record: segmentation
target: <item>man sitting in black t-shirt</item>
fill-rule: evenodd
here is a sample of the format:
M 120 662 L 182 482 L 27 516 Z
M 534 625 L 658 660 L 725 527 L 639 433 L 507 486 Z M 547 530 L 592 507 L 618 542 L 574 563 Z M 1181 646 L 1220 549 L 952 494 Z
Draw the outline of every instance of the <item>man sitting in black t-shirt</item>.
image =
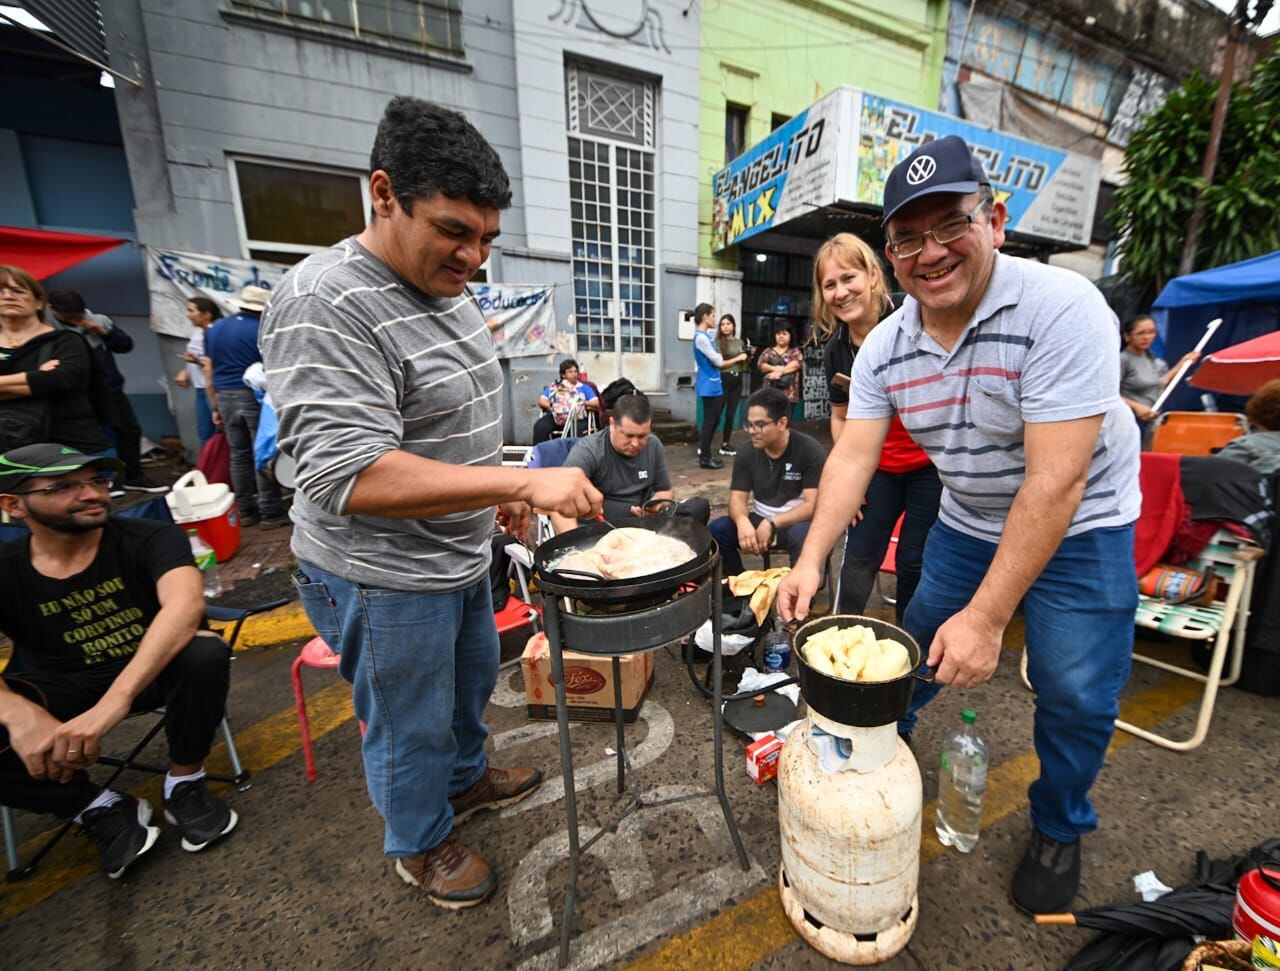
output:
M 13 657 L 0 682 L 0 804 L 75 818 L 102 850 L 102 868 L 113 880 L 155 843 L 160 828 L 151 824 L 152 808 L 147 801 L 93 785 L 84 769 L 98 760 L 102 738 L 132 712 L 163 707 L 172 765 L 164 781 L 164 815 L 181 832 L 183 849 L 194 853 L 235 828 L 237 814 L 205 789 L 203 764 L 224 714 L 229 681 L 230 648 L 202 625 L 205 607 L 202 581 L 183 530 L 169 523 L 109 517 L 111 474 L 124 466 L 114 458 L 92 458 L 59 445 L 43 444 L 14 449 L 0 457 L 0 506 L 12 519 L 26 521 L 32 535 L 0 545 L 0 629 L 13 640 Z
M 765 388 L 748 398 L 747 429 L 753 448 L 738 451 L 733 464 L 730 488 L 729 514 L 710 522 L 710 530 L 719 547 L 726 577 L 743 572 L 741 551 L 757 554 L 774 547 L 786 548 L 793 565 L 802 549 L 815 508 L 817 489 L 826 455 L 820 444 L 812 437 L 789 428 L 791 402 L 777 389 Z
M 671 509 L 674 496 L 663 445 L 652 432 L 652 409 L 647 397 L 637 393 L 618 398 L 610 414 L 609 427 L 578 440 L 563 464 L 583 469 L 590 481 L 604 495 L 603 514 L 606 521 L 671 511 L 706 524 L 710 511 L 709 501 L 693 497 L 678 503 Z M 578 525 L 573 519 L 552 513 L 551 520 L 557 534 Z

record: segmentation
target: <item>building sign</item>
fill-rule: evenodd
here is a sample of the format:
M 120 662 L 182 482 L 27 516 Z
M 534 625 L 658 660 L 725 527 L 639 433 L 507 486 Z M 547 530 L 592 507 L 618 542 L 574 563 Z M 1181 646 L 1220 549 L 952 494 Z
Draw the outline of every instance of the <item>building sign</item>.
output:
M 1100 178 L 1100 164 L 1092 158 L 985 129 L 952 117 L 865 93 L 859 97 L 858 142 L 855 189 L 848 201 L 881 206 L 885 183 L 892 168 L 918 147 L 938 137 L 954 134 L 964 138 L 987 172 L 998 200 L 1005 202 L 1009 215 L 1007 231 L 1085 246 L 1089 244 Z
M 893 167 L 917 147 L 945 134 L 962 136 L 986 169 L 996 195 L 1009 209 L 1008 232 L 1084 247 L 1089 244 L 1100 181 L 1100 164 L 1092 158 L 991 130 L 972 123 L 844 86 L 830 93 L 722 169 L 714 178 L 713 249 L 719 250 L 823 206 L 881 207 L 885 181 Z
M 848 102 L 848 89 L 838 89 L 797 115 L 734 160 L 714 177 L 713 248 L 717 250 L 740 242 L 775 225 L 830 203 L 834 196 L 838 154 L 836 146 L 840 136 L 840 106 Z

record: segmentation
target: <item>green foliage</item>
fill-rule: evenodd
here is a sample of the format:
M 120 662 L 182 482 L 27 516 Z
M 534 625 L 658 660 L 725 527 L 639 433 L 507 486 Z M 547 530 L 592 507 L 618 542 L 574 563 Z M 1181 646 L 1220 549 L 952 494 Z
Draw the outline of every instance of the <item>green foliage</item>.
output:
M 1196 199 L 1204 184 L 1199 175 L 1211 125 L 1218 84 L 1196 74 L 1172 94 L 1160 108 L 1148 116 L 1129 142 L 1123 167 L 1127 182 L 1117 192 L 1110 220 L 1120 235 L 1121 270 L 1130 282 L 1154 295 L 1177 271 Z M 1228 264 L 1280 249 L 1280 55 L 1279 51 L 1256 65 L 1247 81 L 1234 84 L 1225 124 L 1213 183 L 1204 190 L 1204 220 L 1194 268 L 1200 270 Z

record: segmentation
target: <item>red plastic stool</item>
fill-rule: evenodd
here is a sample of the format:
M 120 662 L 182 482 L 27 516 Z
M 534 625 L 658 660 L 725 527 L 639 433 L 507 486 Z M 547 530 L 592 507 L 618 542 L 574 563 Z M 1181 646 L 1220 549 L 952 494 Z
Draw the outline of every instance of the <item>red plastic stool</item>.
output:
M 317 636 L 304 644 L 291 669 L 291 677 L 296 704 L 297 714 L 308 781 L 314 781 L 317 777 L 313 754 L 304 693 L 301 677 L 301 669 L 303 665 L 318 668 L 337 669 L 340 659 L 321 637 Z M 362 736 L 366 727 L 362 720 L 359 724 Z

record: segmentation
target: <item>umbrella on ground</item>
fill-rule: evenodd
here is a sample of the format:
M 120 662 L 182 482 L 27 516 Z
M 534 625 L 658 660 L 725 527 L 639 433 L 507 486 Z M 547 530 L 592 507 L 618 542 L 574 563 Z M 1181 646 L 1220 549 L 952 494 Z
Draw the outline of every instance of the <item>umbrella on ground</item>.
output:
M 1196 854 L 1196 876 L 1187 884 L 1152 902 L 1137 901 L 1091 908 L 1070 914 L 1037 915 L 1036 923 L 1065 924 L 1092 928 L 1102 932 L 1071 959 L 1064 971 L 1110 971 L 1119 967 L 1129 971 L 1178 971 L 1195 944 L 1194 936 L 1220 940 L 1233 936 L 1231 922 L 1236 886 L 1242 875 L 1266 861 L 1280 857 L 1280 839 L 1273 839 L 1240 856 L 1212 861 L 1202 850 Z
M 1280 330 L 1210 353 L 1189 381 L 1193 386 L 1211 391 L 1244 396 L 1253 394 L 1261 385 L 1274 378 L 1280 378 Z

